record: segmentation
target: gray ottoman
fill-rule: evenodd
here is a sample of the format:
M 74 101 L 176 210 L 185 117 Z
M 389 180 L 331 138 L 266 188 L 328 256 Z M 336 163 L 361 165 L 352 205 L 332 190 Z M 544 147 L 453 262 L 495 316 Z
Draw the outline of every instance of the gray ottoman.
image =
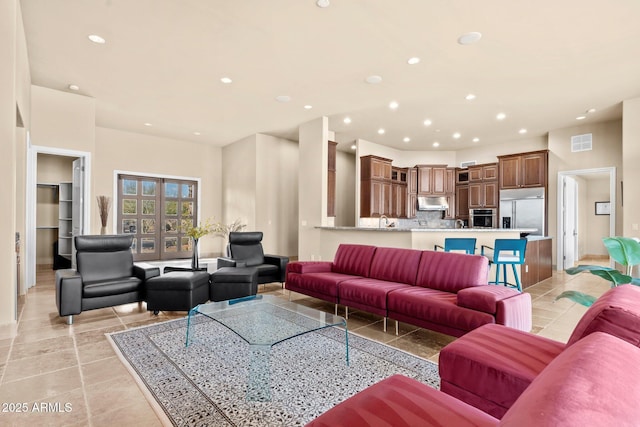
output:
M 222 267 L 211 274 L 211 280 L 209 296 L 211 301 L 222 301 L 249 296 L 257 294 L 257 286 L 258 272 L 256 268 L 244 267 Z
M 209 285 L 210 275 L 205 271 L 173 271 L 150 279 L 146 281 L 146 292 L 147 310 L 152 310 L 156 315 L 160 311 L 188 311 L 197 305 L 208 302 L 209 296 Z

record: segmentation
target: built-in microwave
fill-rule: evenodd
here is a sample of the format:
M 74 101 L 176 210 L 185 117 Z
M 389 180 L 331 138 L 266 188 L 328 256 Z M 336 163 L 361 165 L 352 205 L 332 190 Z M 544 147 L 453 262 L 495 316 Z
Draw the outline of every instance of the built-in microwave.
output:
M 498 228 L 497 219 L 497 209 L 470 209 L 470 216 L 471 228 Z

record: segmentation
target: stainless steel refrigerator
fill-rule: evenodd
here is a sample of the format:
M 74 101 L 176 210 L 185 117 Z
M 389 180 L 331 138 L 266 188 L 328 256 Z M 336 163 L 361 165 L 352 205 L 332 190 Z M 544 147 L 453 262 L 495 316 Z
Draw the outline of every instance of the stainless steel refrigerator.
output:
M 500 219 L 499 224 L 500 228 L 527 228 L 536 229 L 529 235 L 544 235 L 545 199 L 544 188 L 524 188 L 526 189 L 500 190 Z

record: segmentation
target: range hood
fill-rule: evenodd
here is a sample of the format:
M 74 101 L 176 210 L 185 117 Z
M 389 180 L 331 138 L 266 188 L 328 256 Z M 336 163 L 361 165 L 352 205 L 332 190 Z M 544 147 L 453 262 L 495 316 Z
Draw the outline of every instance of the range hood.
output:
M 444 210 L 448 209 L 447 201 L 445 197 L 435 197 L 419 196 L 418 199 L 418 211 L 440 210 Z

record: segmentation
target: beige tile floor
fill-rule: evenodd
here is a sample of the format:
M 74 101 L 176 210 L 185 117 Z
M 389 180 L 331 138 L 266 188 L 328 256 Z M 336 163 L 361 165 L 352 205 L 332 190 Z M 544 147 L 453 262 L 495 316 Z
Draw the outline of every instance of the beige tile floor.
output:
M 57 314 L 55 304 L 54 275 L 52 271 L 38 272 L 37 283 L 20 302 L 17 334 L 11 339 L 7 331 L 0 331 L 0 426 L 108 426 L 119 425 L 158 426 L 160 422 L 135 382 L 116 356 L 103 334 L 185 316 L 185 312 L 162 312 L 157 317 L 146 311 L 145 305 L 132 304 L 86 312 L 74 317 L 74 325 L 68 326 Z M 565 342 L 586 309 L 567 300 L 554 301 L 555 296 L 564 290 L 575 289 L 598 296 L 608 289 L 608 283 L 590 274 L 570 276 L 562 272 L 554 272 L 553 277 L 526 289 L 533 298 L 533 333 Z M 394 321 L 390 321 L 388 332 L 383 332 L 381 317 L 355 311 L 349 314 L 348 327 L 350 331 L 435 361 L 441 348 L 454 339 L 448 336 L 400 323 L 400 335 L 395 335 Z M 300 303 L 333 312 L 333 305 L 292 293 L 292 298 Z M 288 298 L 288 292 L 281 290 L 280 284 L 270 284 L 259 291 Z M 22 408 L 27 412 L 15 412 Z

